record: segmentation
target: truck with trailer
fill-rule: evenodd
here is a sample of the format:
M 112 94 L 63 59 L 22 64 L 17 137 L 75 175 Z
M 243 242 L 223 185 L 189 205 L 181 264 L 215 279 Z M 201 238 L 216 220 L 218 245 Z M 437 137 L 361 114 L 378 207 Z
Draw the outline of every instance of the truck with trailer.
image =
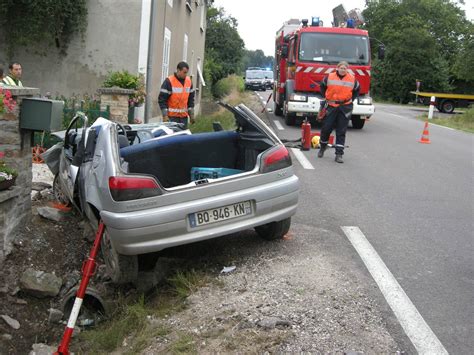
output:
M 320 92 L 320 84 L 324 77 L 336 69 L 337 64 L 341 61 L 346 61 L 349 65 L 349 72 L 354 75 L 360 84 L 360 94 L 354 105 L 353 114 L 351 119 L 353 128 L 362 129 L 366 120 L 373 114 L 375 110 L 370 93 L 371 69 L 371 56 L 369 36 L 367 31 L 356 28 L 357 24 L 364 23 L 359 11 L 350 11 L 351 19 L 341 4 L 333 10 L 334 18 L 334 27 L 324 27 L 318 17 L 312 17 L 310 24 L 307 19 L 301 21 L 293 19 L 286 22 L 277 32 L 275 44 L 275 61 L 274 74 L 275 82 L 273 96 L 275 108 L 275 114 L 283 116 L 287 125 L 294 125 L 297 119 L 308 118 L 311 122 L 315 121 L 323 98 Z M 381 60 L 384 55 L 384 49 L 381 45 L 378 53 Z
M 414 91 L 410 93 L 417 95 L 416 96 L 419 103 L 426 105 L 430 105 L 430 99 L 433 95 L 435 98 L 435 105 L 438 110 L 443 113 L 453 113 L 456 107 L 468 107 L 474 103 L 474 95 L 470 94 L 443 93 L 433 92 L 424 92 Z

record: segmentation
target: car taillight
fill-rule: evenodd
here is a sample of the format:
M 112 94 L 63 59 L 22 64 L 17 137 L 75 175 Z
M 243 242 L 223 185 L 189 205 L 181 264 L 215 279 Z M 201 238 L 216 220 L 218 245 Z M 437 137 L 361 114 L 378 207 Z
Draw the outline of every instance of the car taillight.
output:
M 266 173 L 264 172 L 269 172 L 285 168 L 291 166 L 292 163 L 290 155 L 286 147 L 282 145 L 278 145 L 267 152 L 263 154 L 262 161 L 263 163 L 261 168 L 261 172 Z
M 117 201 L 123 201 L 139 199 L 161 195 L 161 191 L 157 183 L 153 178 L 139 177 L 113 176 L 109 178 L 109 188 L 113 199 Z

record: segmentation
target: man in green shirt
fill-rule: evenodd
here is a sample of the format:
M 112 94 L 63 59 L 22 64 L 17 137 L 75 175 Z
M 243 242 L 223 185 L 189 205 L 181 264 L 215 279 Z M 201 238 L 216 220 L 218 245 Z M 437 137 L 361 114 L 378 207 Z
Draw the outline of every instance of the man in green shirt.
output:
M 8 86 L 10 86 L 23 87 L 23 86 L 20 80 L 21 78 L 22 72 L 22 68 L 20 63 L 14 62 L 9 65 L 9 74 L 3 78 L 2 83 Z

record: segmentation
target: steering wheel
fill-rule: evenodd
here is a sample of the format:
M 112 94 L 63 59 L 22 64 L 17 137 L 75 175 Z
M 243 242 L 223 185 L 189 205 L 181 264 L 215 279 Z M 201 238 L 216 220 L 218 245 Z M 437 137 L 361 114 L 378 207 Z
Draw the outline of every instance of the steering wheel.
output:
M 119 129 L 118 132 L 118 134 L 121 134 L 127 137 L 126 130 L 123 125 L 117 122 L 115 122 Z

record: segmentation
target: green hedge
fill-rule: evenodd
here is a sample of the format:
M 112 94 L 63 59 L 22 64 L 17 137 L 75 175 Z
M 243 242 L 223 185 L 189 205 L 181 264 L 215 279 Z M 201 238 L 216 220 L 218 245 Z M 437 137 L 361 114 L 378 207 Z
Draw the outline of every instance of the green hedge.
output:
M 222 98 L 231 94 L 234 90 L 238 92 L 244 92 L 244 82 L 243 78 L 236 75 L 231 75 L 220 80 L 213 86 L 212 91 L 214 97 L 218 98 Z

